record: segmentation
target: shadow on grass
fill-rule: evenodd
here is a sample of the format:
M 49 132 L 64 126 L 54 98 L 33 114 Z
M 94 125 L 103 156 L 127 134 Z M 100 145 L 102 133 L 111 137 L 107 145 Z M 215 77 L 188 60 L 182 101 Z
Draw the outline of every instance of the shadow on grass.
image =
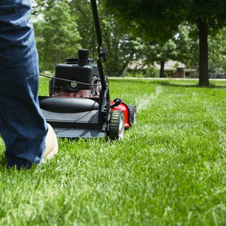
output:
M 199 88 L 214 89 L 226 89 L 226 84 L 225 86 L 213 84 L 209 83 L 211 84 L 207 87 L 203 86 L 199 86 L 198 84 L 181 84 L 181 83 L 179 84 L 170 82 L 166 82 L 162 81 L 164 82 L 158 82 L 159 85 L 163 86 L 178 87 L 193 88 Z
M 203 86 L 199 86 L 198 82 L 197 81 L 181 80 L 160 80 L 142 79 L 121 79 L 116 79 L 112 78 L 110 82 L 113 81 L 117 82 L 118 83 L 122 83 L 127 82 L 137 84 L 148 84 L 164 86 L 175 87 L 195 88 L 197 88 L 216 89 L 224 89 L 226 88 L 226 83 L 225 84 L 225 85 L 221 85 L 213 84 L 214 83 L 210 81 L 210 85 L 207 87 Z M 187 84 L 185 83 L 190 83 L 192 82 L 195 84 Z M 221 82 L 219 81 L 213 81 L 216 82 Z M 226 79 L 225 81 L 226 82 Z M 183 83 L 185 84 L 182 84 Z

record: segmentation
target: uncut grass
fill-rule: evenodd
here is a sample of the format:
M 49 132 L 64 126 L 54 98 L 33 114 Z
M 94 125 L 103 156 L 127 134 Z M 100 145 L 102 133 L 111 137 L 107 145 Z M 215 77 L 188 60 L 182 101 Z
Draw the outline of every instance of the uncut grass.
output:
M 211 81 L 211 88 L 202 88 L 196 87 L 198 81 L 168 80 L 161 81 L 126 80 L 110 80 L 111 98 L 122 97 L 126 103 L 137 105 L 138 113 L 138 121 L 136 125 L 125 133 L 125 139 L 119 142 L 110 142 L 104 139 L 80 139 L 71 141 L 59 139 L 60 151 L 56 158 L 46 164 L 34 167 L 30 170 L 7 170 L 4 157 L 4 143 L 0 142 L 2 153 L 0 157 L 1 164 L 0 175 L 0 188 L 1 193 L 0 206 L 0 225 L 225 225 L 226 205 L 226 189 L 225 162 L 226 140 L 225 130 L 226 92 L 226 82 L 219 82 Z M 48 79 L 40 79 L 40 93 L 48 96 Z

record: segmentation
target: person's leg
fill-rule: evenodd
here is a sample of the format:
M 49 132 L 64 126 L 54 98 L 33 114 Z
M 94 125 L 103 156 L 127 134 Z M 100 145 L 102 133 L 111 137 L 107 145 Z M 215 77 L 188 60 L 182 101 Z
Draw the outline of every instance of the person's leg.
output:
M 47 125 L 39 109 L 38 96 L 38 57 L 35 45 L 33 27 L 29 21 L 30 11 L 30 5 L 29 0 L 1 0 L 0 3 L 0 133 L 5 143 L 7 162 L 9 167 L 16 165 L 17 168 L 24 167 L 29 167 L 34 163 L 40 163 L 45 149 L 45 138 L 48 130 Z

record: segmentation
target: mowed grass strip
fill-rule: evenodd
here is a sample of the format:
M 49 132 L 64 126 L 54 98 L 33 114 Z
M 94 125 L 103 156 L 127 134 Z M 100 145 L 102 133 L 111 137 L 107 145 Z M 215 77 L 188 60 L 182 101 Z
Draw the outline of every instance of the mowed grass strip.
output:
M 210 89 L 197 87 L 198 80 L 126 80 L 110 79 L 110 88 L 111 98 L 121 97 L 127 104 L 136 104 L 138 112 L 137 124 L 125 132 L 125 139 L 119 142 L 110 142 L 105 139 L 80 139 L 71 141 L 64 139 L 59 139 L 59 155 L 46 164 L 35 166 L 30 170 L 24 170 L 6 169 L 6 163 L 4 155 L 4 145 L 2 139 L 0 143 L 1 151 L 0 159 L 1 163 L 0 168 L 0 225 L 89 225 L 198 225 L 222 225 L 226 225 L 226 156 L 226 134 L 225 130 L 226 120 L 226 81 L 211 81 Z M 48 79 L 40 79 L 40 95 L 48 95 Z

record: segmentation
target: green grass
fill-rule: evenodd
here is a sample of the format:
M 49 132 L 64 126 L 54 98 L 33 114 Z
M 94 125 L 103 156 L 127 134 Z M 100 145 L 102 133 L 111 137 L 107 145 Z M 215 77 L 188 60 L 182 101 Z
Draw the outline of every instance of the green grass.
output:
M 7 170 L 4 155 L 4 144 L 0 140 L 0 147 L 2 151 L 0 157 L 0 225 L 15 225 L 19 226 L 30 225 L 65 225 L 69 226 L 92 225 L 127 225 L 196 226 L 226 226 L 226 131 L 226 81 L 211 81 L 211 88 L 201 88 L 197 87 L 198 80 L 124 80 L 110 79 L 111 98 L 121 97 L 127 103 L 137 105 L 138 113 L 138 121 L 136 125 L 125 133 L 125 139 L 119 142 L 109 142 L 104 139 L 75 140 L 71 141 L 59 139 L 59 153 L 56 158 L 45 164 L 34 167 L 30 170 L 24 170 L 18 171 L 14 169 Z M 48 79 L 40 79 L 40 93 L 48 96 Z

